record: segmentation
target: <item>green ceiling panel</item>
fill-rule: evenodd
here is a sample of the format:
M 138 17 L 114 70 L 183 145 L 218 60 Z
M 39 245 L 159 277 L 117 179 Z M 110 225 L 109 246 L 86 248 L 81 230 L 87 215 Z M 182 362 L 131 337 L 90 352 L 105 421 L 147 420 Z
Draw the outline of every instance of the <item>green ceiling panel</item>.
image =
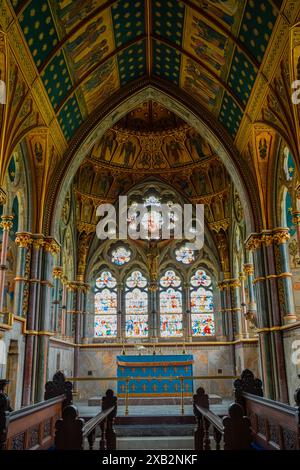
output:
M 234 94 L 238 97 L 245 106 L 250 96 L 251 91 L 256 78 L 257 71 L 252 64 L 241 51 L 240 53 L 236 48 L 234 55 L 228 79 L 228 84 L 232 90 Z
M 258 62 L 262 62 L 264 54 L 266 50 L 277 16 L 277 12 L 269 0 L 248 0 L 244 13 L 239 35 L 239 39 L 252 54 L 256 58 Z
M 152 12 L 153 30 L 155 34 L 161 36 L 166 39 L 178 45 L 182 44 L 183 29 L 184 25 L 185 7 L 183 3 L 177 0 L 161 0 L 159 1 L 153 0 L 152 7 Z
M 181 56 L 180 52 L 173 48 L 165 45 L 165 44 L 158 41 L 154 41 L 153 48 L 153 66 L 154 74 L 158 76 L 169 80 L 175 84 L 175 85 L 179 85 L 180 73 Z
M 125 49 L 125 50 L 118 54 L 118 66 L 119 72 L 120 82 L 122 86 L 131 81 L 146 74 L 146 54 L 145 50 L 146 48 L 145 41 L 141 41 L 137 43 Z
M 59 51 L 41 74 L 42 79 L 50 100 L 55 110 L 59 107 L 59 105 L 72 87 L 72 82 L 65 59 L 62 51 Z
M 116 47 L 120 47 L 128 42 L 133 40 L 138 36 L 145 34 L 145 19 L 144 0 L 139 0 L 135 1 L 133 0 L 127 1 L 120 1 L 112 5 L 111 9 L 113 22 L 114 30 L 115 41 Z
M 48 2 L 45 0 L 32 0 L 19 17 L 19 22 L 34 60 L 37 67 L 40 67 L 49 54 L 58 43 L 58 36 Z
M 82 117 L 77 100 L 76 96 L 74 94 L 66 103 L 63 107 L 58 116 L 58 121 L 67 140 L 70 140 L 74 133 L 83 121 Z
M 13 7 L 16 12 L 19 8 L 24 2 L 24 0 L 10 0 Z
M 219 117 L 220 122 L 224 125 L 232 136 L 235 137 L 239 127 L 241 120 L 243 116 L 243 113 L 239 107 L 232 98 L 226 91 L 224 95 Z

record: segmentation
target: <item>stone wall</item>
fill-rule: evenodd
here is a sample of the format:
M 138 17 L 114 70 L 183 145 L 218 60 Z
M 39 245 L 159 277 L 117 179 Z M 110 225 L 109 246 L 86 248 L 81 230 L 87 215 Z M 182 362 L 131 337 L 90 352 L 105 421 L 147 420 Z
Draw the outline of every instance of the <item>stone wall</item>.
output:
M 300 376 L 300 328 L 293 330 L 288 330 L 283 333 L 283 337 L 285 354 L 285 361 L 287 378 L 289 395 L 289 400 L 291 405 L 295 405 L 294 397 L 294 393 L 296 389 L 300 387 L 300 379 L 298 375 Z M 299 350 L 297 355 L 296 350 Z
M 102 395 L 107 388 L 117 389 L 116 381 L 109 379 L 117 376 L 117 364 L 116 357 L 122 353 L 122 349 L 118 347 L 102 346 L 96 346 L 90 347 L 81 347 L 80 353 L 79 375 L 82 376 L 104 377 L 108 380 L 79 382 L 79 386 L 80 398 L 85 399 L 89 397 Z M 193 375 L 198 376 L 216 375 L 222 376 L 235 375 L 234 362 L 234 346 L 228 345 L 212 345 L 190 346 L 186 345 L 186 353 L 194 355 Z M 219 395 L 223 397 L 232 397 L 233 385 L 233 379 L 207 379 L 195 379 L 194 384 L 194 391 L 198 386 L 203 386 L 207 392 Z M 257 375 L 257 348 L 255 344 L 242 350 L 238 351 L 239 355 L 244 354 L 245 358 L 242 363 L 251 368 Z M 183 350 L 172 347 L 161 347 L 161 354 L 180 354 Z M 131 355 L 138 354 L 138 351 L 134 347 L 130 348 L 126 348 L 126 354 Z
M 47 380 L 52 380 L 53 375 L 58 370 L 62 371 L 67 377 L 73 376 L 74 368 L 74 347 L 60 343 L 50 340 L 49 354 L 48 369 L 48 376 Z

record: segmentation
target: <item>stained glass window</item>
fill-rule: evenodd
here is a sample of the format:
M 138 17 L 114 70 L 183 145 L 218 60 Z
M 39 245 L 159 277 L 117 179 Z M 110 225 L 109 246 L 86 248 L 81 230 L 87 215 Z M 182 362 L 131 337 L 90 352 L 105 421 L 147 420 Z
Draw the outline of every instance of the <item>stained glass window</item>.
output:
M 133 271 L 126 280 L 125 297 L 126 319 L 126 337 L 144 337 L 148 336 L 148 297 L 147 280 L 140 271 Z
M 144 239 L 159 239 L 162 235 L 162 229 L 164 225 L 170 232 L 175 229 L 175 224 L 178 220 L 178 216 L 174 207 L 174 203 L 172 201 L 168 201 L 165 206 L 168 206 L 168 218 L 164 219 L 162 212 L 162 203 L 160 198 L 155 195 L 149 195 L 142 201 L 143 214 L 140 222 L 145 234 Z M 139 220 L 141 212 L 140 204 L 135 201 L 131 204 L 130 209 L 129 225 L 129 229 L 138 230 Z
M 160 281 L 160 293 L 159 297 L 160 301 L 160 333 L 162 337 L 170 337 L 181 336 L 183 327 L 182 322 L 182 299 L 181 278 L 172 270 L 167 270 L 161 278 Z
M 191 284 L 190 290 L 191 312 L 191 318 L 192 336 L 213 336 L 215 333 L 213 308 L 214 308 L 213 302 L 212 281 L 210 276 L 203 270 L 197 270 L 191 278 L 190 284 Z
M 112 251 L 111 261 L 115 264 L 119 266 L 121 266 L 130 261 L 131 256 L 131 252 L 125 247 L 119 247 Z
M 191 264 L 195 259 L 195 251 L 191 248 L 185 245 L 184 245 L 175 251 L 176 260 L 183 263 L 184 264 Z
M 95 337 L 117 337 L 117 294 L 116 287 L 117 283 L 110 271 L 103 271 L 96 280 L 95 287 L 95 314 L 94 333 Z

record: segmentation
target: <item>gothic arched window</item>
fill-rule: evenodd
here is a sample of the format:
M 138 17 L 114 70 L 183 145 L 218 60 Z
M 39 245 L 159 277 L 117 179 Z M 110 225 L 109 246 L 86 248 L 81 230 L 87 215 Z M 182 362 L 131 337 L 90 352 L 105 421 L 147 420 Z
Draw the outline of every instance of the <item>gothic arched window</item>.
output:
M 94 333 L 95 337 L 117 337 L 117 281 L 110 271 L 102 271 L 100 275 L 96 280 L 95 287 L 95 316 Z
M 181 280 L 174 270 L 167 270 L 160 279 L 160 292 L 159 296 L 160 302 L 160 335 L 163 337 L 177 337 L 182 335 L 182 293 Z
M 147 280 L 140 271 L 137 270 L 132 272 L 126 280 L 125 295 L 126 325 L 126 337 L 144 337 L 148 336 L 148 284 Z
M 213 336 L 215 333 L 213 307 L 213 302 L 212 281 L 210 276 L 203 269 L 198 269 L 191 278 L 190 283 L 191 313 L 192 336 Z

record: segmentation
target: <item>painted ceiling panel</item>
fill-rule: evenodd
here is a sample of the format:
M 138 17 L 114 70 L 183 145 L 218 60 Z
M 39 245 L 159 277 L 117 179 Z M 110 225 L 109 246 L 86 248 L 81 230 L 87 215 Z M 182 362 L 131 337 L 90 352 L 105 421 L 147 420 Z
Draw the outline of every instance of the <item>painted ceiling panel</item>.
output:
M 257 71 L 250 61 L 246 57 L 245 55 L 236 48 L 234 54 L 230 71 L 228 79 L 228 84 L 233 92 L 235 96 L 237 96 L 244 105 L 246 105 L 250 96 L 251 91 L 256 77 Z
M 75 131 L 80 125 L 83 121 L 82 117 L 76 96 L 72 96 L 64 105 L 59 113 L 58 117 L 58 121 L 67 140 L 71 138 Z
M 58 43 L 58 36 L 53 19 L 53 17 L 48 2 L 45 0 L 32 0 L 19 17 L 19 21 L 36 66 L 39 67 L 55 47 Z
M 145 18 L 144 1 L 140 0 L 129 0 L 127 1 L 120 1 L 112 5 L 111 9 L 113 21 L 115 40 L 116 47 L 120 47 L 128 42 L 145 33 Z
M 169 80 L 175 84 L 179 85 L 180 70 L 181 56 L 180 52 L 172 47 L 168 46 L 163 43 L 159 41 L 154 41 L 153 50 L 153 70 L 156 75 L 162 78 Z
M 122 0 L 110 2 L 103 0 L 10 0 L 17 14 L 21 29 L 52 105 L 59 118 L 65 136 L 68 140 L 80 125 L 98 106 L 124 86 L 143 76 L 159 77 L 182 89 L 212 112 L 234 137 L 249 99 L 279 11 L 281 0 Z M 70 124 L 68 116 L 72 101 L 75 100 L 74 115 L 81 114 Z M 64 107 L 69 103 L 66 113 Z
M 153 30 L 155 35 L 161 36 L 166 39 L 180 46 L 182 42 L 182 36 L 183 32 L 184 20 L 185 7 L 183 3 L 177 0 L 169 0 L 165 1 L 161 0 L 154 0 L 152 4 L 152 12 Z
M 257 60 L 258 62 L 262 61 L 264 54 L 272 32 L 278 13 L 277 11 L 268 0 L 249 0 L 246 6 L 240 30 L 239 39 Z
M 230 95 L 225 91 L 222 104 L 219 117 L 220 122 L 225 126 L 232 136 L 235 136 L 239 127 L 243 114 L 239 107 L 234 101 Z
M 120 78 L 120 82 L 122 86 L 131 81 L 146 74 L 146 49 L 145 40 L 134 44 L 124 50 L 118 54 L 118 66 Z
M 72 87 L 72 80 L 68 70 L 68 68 L 63 52 L 59 51 L 53 58 L 41 74 L 42 79 L 50 100 L 53 107 L 56 111 L 63 99 L 67 94 Z

